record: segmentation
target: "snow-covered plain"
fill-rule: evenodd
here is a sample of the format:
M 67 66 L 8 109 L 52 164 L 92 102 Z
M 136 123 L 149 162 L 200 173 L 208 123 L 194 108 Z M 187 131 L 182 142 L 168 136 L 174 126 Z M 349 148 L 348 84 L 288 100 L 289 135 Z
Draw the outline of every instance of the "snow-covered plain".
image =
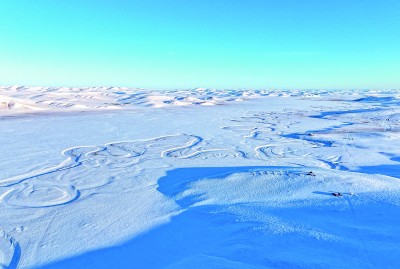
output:
M 224 90 L 199 89 L 183 91 L 169 91 L 120 88 L 32 88 L 16 87 L 0 87 L 0 268 L 400 268 L 400 91 L 391 90 L 337 91 Z M 334 197 L 333 192 L 339 192 L 344 196 Z

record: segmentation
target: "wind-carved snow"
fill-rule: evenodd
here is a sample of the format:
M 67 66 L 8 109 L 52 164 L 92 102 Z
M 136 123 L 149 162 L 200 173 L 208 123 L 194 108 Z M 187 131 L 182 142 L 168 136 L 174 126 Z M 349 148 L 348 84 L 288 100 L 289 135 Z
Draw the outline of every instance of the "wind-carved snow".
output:
M 72 89 L 4 87 L 1 94 L 10 98 L 2 108 L 0 124 L 3 133 L 0 139 L 4 149 L 0 160 L 8 176 L 0 178 L 0 266 L 5 268 L 28 267 L 59 268 L 120 268 L 133 266 L 139 268 L 184 268 L 196 266 L 210 268 L 329 268 L 341 258 L 344 265 L 354 268 L 393 267 L 400 261 L 397 255 L 400 232 L 398 226 L 400 209 L 399 128 L 398 91 L 356 91 L 352 92 L 232 90 L 153 91 L 119 88 L 96 88 Z M 67 115 L 61 114 L 24 117 L 26 111 L 36 106 L 44 111 L 77 111 L 73 107 L 85 110 L 108 109 L 116 105 L 119 111 L 95 114 L 86 113 Z M 39 157 L 51 152 L 57 154 L 45 140 L 76 145 L 63 149 L 60 162 L 47 161 L 43 166 Z M 26 150 L 17 146 L 27 142 L 37 159 L 20 156 Z M 55 127 L 48 133 L 41 129 L 43 122 Z M 65 128 L 75 130 L 66 143 Z M 226 106 L 204 107 L 207 102 Z M 126 106 L 143 108 L 132 112 Z M 113 98 L 112 106 L 102 106 Z M 181 108 L 189 104 L 197 109 Z M 92 143 L 93 138 L 103 143 Z M 336 198 L 332 193 L 341 193 Z
M 79 198 L 82 191 L 101 188 L 109 184 L 128 169 L 133 169 L 140 164 L 147 161 L 156 160 L 163 157 L 186 159 L 204 157 L 241 157 L 243 153 L 225 149 L 201 149 L 202 139 L 197 136 L 181 134 L 160 137 L 142 141 L 122 141 L 109 143 L 103 146 L 84 146 L 67 149 L 61 153 L 67 158 L 63 162 L 53 167 L 46 168 L 9 178 L 0 180 L 0 187 L 9 187 L 0 197 L 0 202 L 6 205 L 21 207 L 47 207 L 70 203 Z M 103 173 L 108 176 L 94 177 L 90 175 Z
M 2 86 L 0 89 L 0 108 L 1 114 L 10 115 L 25 113 L 63 112 L 80 111 L 101 111 L 131 109 L 147 107 L 160 108 L 182 106 L 208 106 L 228 104 L 234 102 L 239 102 L 256 98 L 278 97 L 283 98 L 293 97 L 308 98 L 318 98 L 322 96 L 326 98 L 336 99 L 353 100 L 362 103 L 367 103 L 386 102 L 387 104 L 394 105 L 399 103 L 398 98 L 400 95 L 396 92 L 388 90 L 371 90 L 358 92 L 352 91 L 343 91 L 338 94 L 334 91 L 290 90 L 274 90 L 230 89 L 223 90 L 202 88 L 185 90 L 147 90 L 136 88 L 114 87 L 97 87 L 75 88 L 59 87 L 61 88 L 49 87 Z M 389 94 L 392 95 L 389 97 L 381 97 Z M 364 98 L 366 94 L 368 97 Z

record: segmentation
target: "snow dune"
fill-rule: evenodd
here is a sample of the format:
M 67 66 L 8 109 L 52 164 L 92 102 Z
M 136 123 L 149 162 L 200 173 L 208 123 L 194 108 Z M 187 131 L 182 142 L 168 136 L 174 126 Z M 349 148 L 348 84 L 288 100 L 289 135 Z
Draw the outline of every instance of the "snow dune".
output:
M 225 90 L 200 89 L 175 91 L 150 91 L 122 88 L 29 88 L 15 86 L 0 89 L 0 257 L 0 268 L 323 268 L 396 268 L 400 261 L 397 254 L 400 250 L 400 177 L 399 92 L 394 90 L 342 91 Z M 100 113 L 75 113 L 79 111 L 96 111 Z
M 59 87 L 61 88 L 48 87 L 0 86 L 0 114 L 7 115 L 19 113 L 50 112 L 109 110 L 131 109 L 145 107 L 153 107 L 157 108 L 175 106 L 190 106 L 195 105 L 206 106 L 224 104 L 256 98 L 265 97 L 291 97 L 314 98 L 321 96 L 332 98 L 345 98 L 353 100 L 357 98 L 357 102 L 371 103 L 378 100 L 382 94 L 390 93 L 392 96 L 394 91 L 384 90 L 371 90 L 364 92 L 342 91 L 339 95 L 334 91 L 326 91 L 326 92 L 307 90 L 254 90 L 248 89 L 226 90 L 207 89 L 202 88 L 187 90 L 147 90 L 135 88 L 109 87 L 97 87 L 75 88 Z M 396 102 L 398 95 L 388 97 L 392 100 L 385 100 L 386 103 L 391 102 Z M 367 93 L 368 97 L 362 97 Z

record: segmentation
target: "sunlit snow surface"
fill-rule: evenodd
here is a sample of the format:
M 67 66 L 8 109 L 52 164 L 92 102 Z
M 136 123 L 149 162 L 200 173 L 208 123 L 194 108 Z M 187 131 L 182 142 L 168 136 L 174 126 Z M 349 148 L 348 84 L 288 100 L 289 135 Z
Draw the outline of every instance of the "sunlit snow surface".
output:
M 0 87 L 0 268 L 397 268 L 400 264 L 400 91 L 391 90 L 337 91 L 220 90 L 200 89 L 181 91 L 170 91 L 117 88 L 48 88 Z M 344 196 L 334 197 L 334 192 L 339 192 Z

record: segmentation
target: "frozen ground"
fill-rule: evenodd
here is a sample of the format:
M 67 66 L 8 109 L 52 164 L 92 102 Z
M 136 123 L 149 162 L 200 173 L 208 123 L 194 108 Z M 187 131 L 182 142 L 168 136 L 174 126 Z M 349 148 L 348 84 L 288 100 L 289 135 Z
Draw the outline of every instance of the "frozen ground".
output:
M 207 90 L 169 91 L 116 88 L 86 88 L 82 89 L 1 87 L 0 96 L 0 268 L 399 268 L 400 259 L 400 91 L 347 91 Z M 334 197 L 332 192 L 340 192 L 344 196 Z

